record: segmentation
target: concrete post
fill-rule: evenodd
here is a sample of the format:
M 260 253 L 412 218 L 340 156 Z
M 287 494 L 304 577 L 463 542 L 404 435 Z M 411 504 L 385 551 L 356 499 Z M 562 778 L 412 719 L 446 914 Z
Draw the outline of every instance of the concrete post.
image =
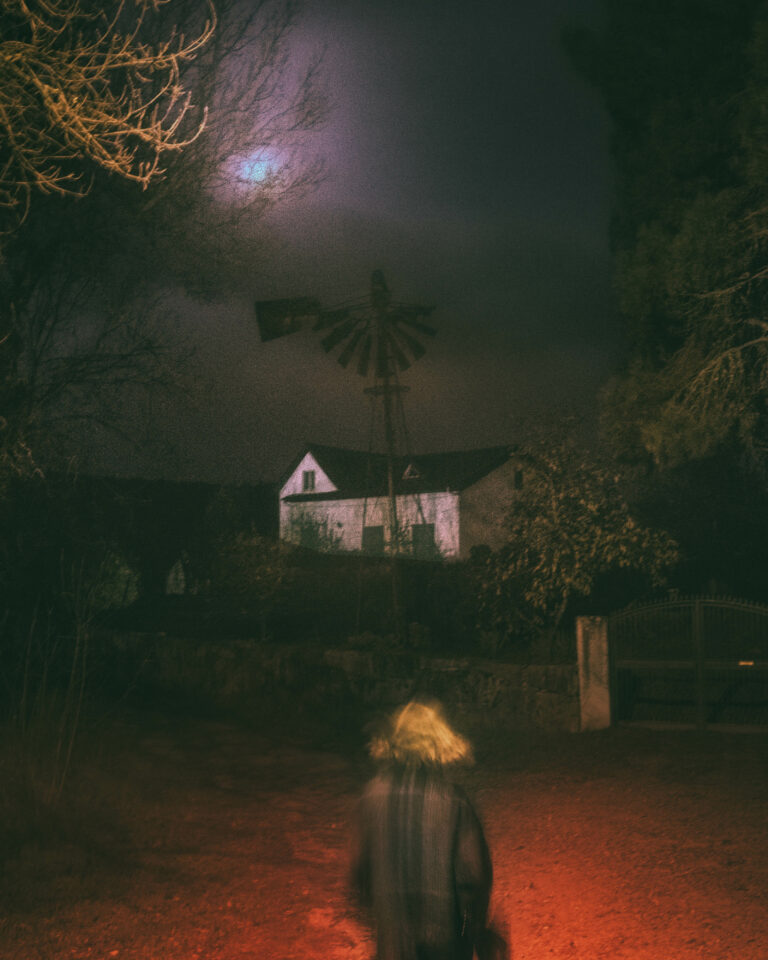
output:
M 576 618 L 580 707 L 580 727 L 581 731 L 603 729 L 610 726 L 611 720 L 607 624 L 606 618 L 581 616 Z

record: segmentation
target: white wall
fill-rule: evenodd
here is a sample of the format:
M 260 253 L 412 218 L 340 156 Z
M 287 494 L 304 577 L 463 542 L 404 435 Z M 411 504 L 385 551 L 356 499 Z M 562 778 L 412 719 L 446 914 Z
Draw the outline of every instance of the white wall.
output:
M 514 479 L 517 466 L 511 459 L 460 493 L 460 554 L 463 559 L 468 558 L 473 546 L 485 545 L 497 550 L 505 541 L 505 532 L 504 521 L 514 502 Z
M 363 520 L 366 526 L 384 526 L 385 540 L 389 540 L 389 502 L 387 497 L 377 498 L 316 501 L 280 502 L 280 534 L 282 539 L 298 543 L 301 517 L 313 521 L 327 531 L 329 541 L 334 543 L 336 549 L 351 551 L 361 549 Z M 446 492 L 421 494 L 418 499 L 411 495 L 397 497 L 398 523 L 407 531 L 414 523 L 434 523 L 436 547 L 443 558 L 458 557 L 459 547 L 458 494 Z M 405 542 L 410 544 L 410 536 L 406 531 Z M 301 479 L 300 466 L 297 470 L 300 485 Z
M 304 471 L 315 471 L 315 487 L 313 492 L 321 493 L 334 492 L 337 488 L 316 461 L 309 451 L 303 458 L 281 489 L 279 494 L 281 501 L 283 497 L 304 492 L 302 488 L 303 476 Z

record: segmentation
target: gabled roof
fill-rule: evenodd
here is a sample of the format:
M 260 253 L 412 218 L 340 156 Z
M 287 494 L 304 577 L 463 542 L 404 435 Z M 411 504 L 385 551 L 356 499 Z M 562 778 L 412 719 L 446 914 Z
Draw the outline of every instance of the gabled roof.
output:
M 439 453 L 398 456 L 395 461 L 395 491 L 399 494 L 463 490 L 507 461 L 513 448 L 507 445 L 479 449 Z M 288 500 L 316 500 L 353 498 L 367 496 L 382 496 L 387 494 L 387 455 L 311 443 L 296 460 L 283 482 L 291 475 L 308 451 L 339 490 L 333 493 L 293 494 Z

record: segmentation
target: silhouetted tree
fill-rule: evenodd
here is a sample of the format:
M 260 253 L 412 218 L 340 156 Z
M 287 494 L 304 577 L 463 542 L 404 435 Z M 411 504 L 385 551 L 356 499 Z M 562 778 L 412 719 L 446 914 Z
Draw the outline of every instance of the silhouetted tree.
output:
M 716 0 L 603 0 L 601 25 L 596 30 L 572 29 L 565 37 L 575 63 L 599 92 L 611 121 L 616 188 L 612 229 L 617 279 L 630 347 L 626 367 L 607 388 L 603 405 L 605 429 L 615 448 L 623 457 L 668 466 L 738 445 L 753 463 L 765 468 L 768 451 L 768 325 L 765 320 L 768 295 L 768 192 L 765 185 L 768 160 L 768 13 L 760 0 L 736 0 L 726 6 Z
M 106 5 L 103 16 L 87 12 L 80 0 L 49 6 L 9 3 L 2 7 L 2 70 L 26 69 L 14 88 L 2 86 L 0 98 L 17 97 L 21 106 L 12 116 L 23 150 L 0 156 L 9 177 L 26 162 L 30 172 L 13 196 L 6 190 L 7 211 L 19 209 L 34 190 L 38 192 L 21 227 L 5 238 L 0 263 L 0 450 L 3 474 L 34 469 L 37 452 L 72 421 L 113 423 L 129 385 L 173 385 L 183 353 L 174 339 L 168 293 L 170 288 L 210 295 L 253 258 L 260 239 L 252 227 L 270 205 L 315 183 L 320 168 L 302 148 L 305 136 L 321 119 L 323 104 L 316 82 L 317 61 L 296 64 L 289 43 L 297 8 L 290 2 L 244 4 L 220 0 L 214 9 L 202 0 L 182 0 L 173 4 Z M 35 76 L 46 68 L 46 56 L 53 62 L 43 100 L 35 101 Z M 98 70 L 89 98 L 79 94 L 80 71 Z M 91 131 L 85 144 L 68 132 L 68 124 Z M 62 117 L 56 106 L 62 98 L 71 106 Z M 73 203 L 71 191 L 85 194 Z M 125 126 L 124 110 L 135 126 Z M 259 177 L 251 175 L 258 158 Z M 22 110 L 25 96 L 34 103 Z

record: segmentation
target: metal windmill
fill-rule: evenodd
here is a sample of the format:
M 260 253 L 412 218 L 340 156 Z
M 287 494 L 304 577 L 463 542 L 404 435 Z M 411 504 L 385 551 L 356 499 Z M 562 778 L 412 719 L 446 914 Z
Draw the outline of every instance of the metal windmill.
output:
M 256 312 L 262 340 L 269 340 L 297 331 L 307 322 L 313 322 L 315 330 L 324 333 L 321 343 L 327 353 L 338 351 L 337 360 L 346 369 L 354 360 L 359 375 L 374 378 L 374 386 L 366 388 L 366 393 L 382 400 L 387 460 L 390 548 L 395 553 L 399 543 L 396 501 L 394 487 L 394 464 L 396 453 L 394 404 L 398 404 L 402 412 L 401 396 L 406 388 L 399 384 L 399 373 L 407 369 L 426 352 L 421 337 L 436 335 L 436 329 L 426 322 L 434 308 L 421 305 L 393 301 L 381 270 L 374 270 L 371 277 L 369 296 L 327 309 L 322 308 L 318 300 L 306 297 L 287 300 L 260 301 L 256 303 Z
M 396 455 L 395 404 L 402 415 L 402 394 L 406 388 L 399 383 L 399 375 L 425 354 L 422 337 L 433 337 L 437 330 L 426 322 L 435 307 L 393 301 L 382 271 L 374 270 L 371 276 L 369 296 L 328 309 L 321 308 L 319 301 L 309 298 L 262 302 L 255 304 L 262 341 L 299 330 L 310 317 L 314 322 L 314 329 L 324 334 L 321 343 L 327 353 L 337 352 L 337 360 L 345 369 L 355 362 L 357 372 L 361 377 L 374 379 L 374 385 L 364 389 L 367 394 L 381 399 L 386 443 L 390 550 L 393 557 L 398 553 L 400 540 L 394 479 L 394 466 Z M 393 589 L 396 620 L 399 615 L 397 577 L 393 566 Z
M 425 348 L 416 334 L 435 335 L 436 330 L 425 321 L 434 308 L 411 304 L 393 302 L 381 270 L 375 270 L 371 277 L 370 300 L 322 312 L 314 328 L 331 331 L 320 341 L 327 353 L 344 344 L 337 359 L 344 368 L 357 356 L 357 373 L 366 377 L 372 370 L 377 379 L 385 380 L 392 377 L 396 369 L 406 370 L 425 353 Z
M 394 464 L 396 453 L 394 405 L 399 404 L 402 412 L 401 395 L 406 388 L 399 383 L 398 374 L 424 355 L 425 349 L 418 335 L 435 336 L 436 330 L 425 321 L 434 308 L 392 301 L 382 270 L 375 270 L 371 275 L 370 301 L 322 313 L 315 328 L 329 331 L 321 341 L 323 348 L 329 353 L 339 348 L 337 360 L 345 369 L 356 358 L 357 373 L 364 377 L 374 374 L 375 385 L 365 389 L 369 395 L 382 398 L 387 461 L 390 551 L 398 553 L 399 532 L 394 484 Z

